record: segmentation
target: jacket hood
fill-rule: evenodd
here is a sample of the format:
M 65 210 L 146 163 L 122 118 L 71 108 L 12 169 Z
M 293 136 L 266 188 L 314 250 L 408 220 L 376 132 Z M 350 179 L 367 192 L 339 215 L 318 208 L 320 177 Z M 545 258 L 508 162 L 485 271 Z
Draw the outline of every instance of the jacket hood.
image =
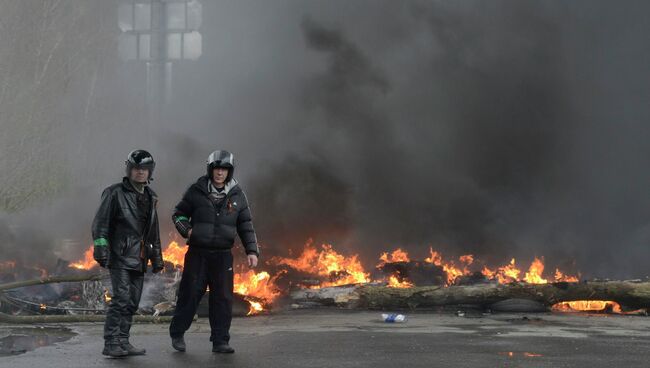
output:
M 211 180 L 209 179 L 207 175 L 205 175 L 198 178 L 196 183 L 192 185 L 205 194 L 209 194 L 209 188 L 211 184 Z M 224 189 L 226 196 L 232 191 L 239 186 L 236 179 L 233 178 L 227 182 Z

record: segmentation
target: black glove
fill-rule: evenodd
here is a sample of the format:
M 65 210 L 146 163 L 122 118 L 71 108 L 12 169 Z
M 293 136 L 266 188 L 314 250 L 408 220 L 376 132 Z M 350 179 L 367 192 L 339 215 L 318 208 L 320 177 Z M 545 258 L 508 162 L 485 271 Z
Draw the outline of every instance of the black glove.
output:
M 160 246 L 159 245 L 155 247 L 152 246 L 150 249 L 150 258 L 151 262 L 152 270 L 153 273 L 157 273 L 163 270 L 164 268 L 164 263 L 162 258 L 162 254 L 160 250 Z
M 96 262 L 103 268 L 105 268 L 107 264 L 108 260 L 108 247 L 106 246 L 96 246 L 98 245 L 94 246 L 93 257 Z

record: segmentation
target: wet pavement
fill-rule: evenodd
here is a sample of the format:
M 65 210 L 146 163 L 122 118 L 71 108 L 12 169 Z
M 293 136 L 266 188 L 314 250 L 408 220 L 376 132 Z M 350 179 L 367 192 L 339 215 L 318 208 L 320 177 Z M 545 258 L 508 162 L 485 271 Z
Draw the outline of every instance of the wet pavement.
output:
M 25 353 L 36 349 L 40 347 L 51 345 L 68 340 L 77 334 L 66 328 L 52 327 L 46 327 L 30 327 L 0 328 L 0 357 L 10 355 L 16 355 Z
M 0 356 L 0 367 L 143 367 L 334 367 L 591 367 L 645 367 L 650 365 L 650 318 L 639 316 L 524 314 L 467 315 L 460 317 L 450 313 L 410 313 L 408 322 L 401 324 L 388 324 L 380 321 L 380 312 L 358 312 L 331 310 L 304 310 L 250 318 L 234 318 L 231 345 L 238 351 L 232 355 L 211 354 L 207 319 L 199 319 L 186 335 L 188 351 L 180 354 L 171 348 L 167 334 L 167 325 L 144 324 L 133 326 L 132 344 L 147 348 L 147 356 L 112 359 L 100 355 L 102 346 L 102 324 L 75 324 L 67 327 L 78 334 L 65 340 L 18 355 Z M 7 336 L 11 326 L 0 325 L 0 336 Z M 21 334 L 38 333 L 37 329 L 20 330 Z M 54 335 L 61 332 L 56 330 L 47 330 Z

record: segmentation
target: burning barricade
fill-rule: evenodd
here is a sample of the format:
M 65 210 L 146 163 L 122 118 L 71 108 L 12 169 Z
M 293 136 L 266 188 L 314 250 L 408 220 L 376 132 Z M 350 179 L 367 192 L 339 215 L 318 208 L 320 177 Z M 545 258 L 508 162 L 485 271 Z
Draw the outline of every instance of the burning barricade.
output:
M 569 275 L 559 269 L 545 273 L 544 259 L 535 257 L 528 267 L 520 268 L 514 258 L 501 265 L 489 266 L 469 253 L 449 260 L 432 248 L 418 260 L 413 260 L 407 251 L 400 248 L 379 254 L 377 263 L 371 268 L 365 268 L 357 254 L 344 255 L 328 244 L 317 246 L 310 241 L 295 255 L 271 257 L 259 272 L 237 267 L 234 277 L 235 309 L 242 315 L 253 315 L 267 312 L 271 309 L 290 305 L 295 308 L 328 305 L 350 308 L 431 308 L 449 305 L 474 305 L 487 309 L 495 303 L 512 299 L 524 299 L 537 302 L 550 310 L 561 312 L 584 311 L 589 312 L 620 313 L 649 306 L 650 300 L 637 291 L 650 289 L 650 284 L 641 282 L 579 282 L 579 276 Z M 29 275 L 25 274 L 24 268 L 11 261 L 0 263 L 0 279 L 6 284 L 0 287 L 0 310 L 6 315 L 62 314 L 85 315 L 101 315 L 111 298 L 110 284 L 92 258 L 92 246 L 79 259 L 69 263 L 60 260 L 54 273 L 63 277 L 47 280 L 47 270 L 32 267 Z M 187 247 L 172 240 L 163 251 L 166 266 L 164 273 L 147 276 L 139 314 L 158 316 L 172 314 Z M 23 278 L 32 277 L 35 281 L 29 285 L 46 284 L 29 288 L 10 286 L 19 276 Z M 207 306 L 199 307 L 198 315 L 207 314 Z M 77 283 L 58 284 L 67 281 L 82 281 Z

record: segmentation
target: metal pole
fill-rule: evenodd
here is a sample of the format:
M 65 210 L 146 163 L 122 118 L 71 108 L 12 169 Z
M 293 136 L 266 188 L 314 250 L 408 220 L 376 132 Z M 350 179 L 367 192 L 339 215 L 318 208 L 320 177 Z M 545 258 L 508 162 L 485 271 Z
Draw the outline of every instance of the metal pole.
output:
M 161 0 L 151 0 L 151 59 L 147 64 L 147 93 L 149 109 L 150 123 L 150 129 L 162 116 L 165 103 L 170 101 L 171 89 L 171 80 L 172 64 L 167 58 L 167 26 L 166 22 L 167 16 L 167 7 L 165 1 Z

